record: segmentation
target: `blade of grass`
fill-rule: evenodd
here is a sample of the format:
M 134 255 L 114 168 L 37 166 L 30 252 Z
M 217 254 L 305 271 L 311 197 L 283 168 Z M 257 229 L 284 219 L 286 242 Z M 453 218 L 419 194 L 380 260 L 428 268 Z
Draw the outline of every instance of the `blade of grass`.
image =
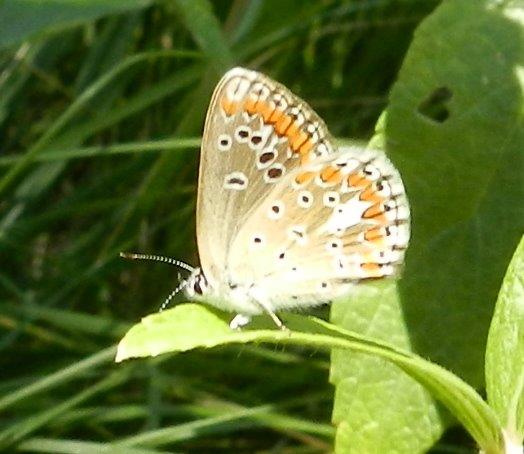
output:
M 0 181 L 0 196 L 4 195 L 6 191 L 14 181 L 28 166 L 35 158 L 65 126 L 69 122 L 86 106 L 91 99 L 116 78 L 123 73 L 138 64 L 150 61 L 157 58 L 194 58 L 196 54 L 185 51 L 169 50 L 162 51 L 151 51 L 129 57 L 113 69 L 102 76 L 85 90 L 51 126 L 46 132 L 3 177 Z
M 60 150 L 54 150 L 44 151 L 35 158 L 33 162 L 67 161 L 68 160 L 95 157 L 106 157 L 123 154 L 131 154 L 186 149 L 199 148 L 201 140 L 199 137 L 189 137 L 187 138 L 181 138 L 142 142 L 123 143 L 114 145 L 85 147 Z M 0 166 L 8 166 L 16 163 L 23 159 L 25 155 L 9 155 L 7 156 L 0 156 Z
M 66 400 L 59 404 L 55 405 L 51 408 L 35 414 L 15 424 L 0 432 L 0 449 L 5 449 L 38 429 L 64 412 L 76 406 L 98 394 L 106 391 L 121 384 L 125 378 L 125 374 L 119 373 L 114 373 L 91 386 L 78 392 L 71 398 Z
M 234 65 L 234 58 L 230 50 L 226 40 L 222 32 L 220 24 L 213 12 L 211 3 L 206 0 L 175 0 L 174 2 L 182 18 L 184 24 L 209 60 L 210 60 L 218 76 Z
M 90 442 L 77 440 L 57 439 L 35 437 L 22 442 L 17 447 L 17 451 L 40 452 L 58 454 L 146 454 L 155 454 L 165 452 L 156 450 L 133 448 L 128 447 L 121 449 L 116 448 L 110 445 L 104 443 Z
M 29 385 L 23 387 L 7 395 L 0 398 L 0 412 L 5 410 L 16 403 L 33 395 L 70 381 L 82 376 L 103 364 L 110 362 L 114 357 L 117 347 L 111 346 L 80 361 L 72 363 L 71 365 L 45 377 Z

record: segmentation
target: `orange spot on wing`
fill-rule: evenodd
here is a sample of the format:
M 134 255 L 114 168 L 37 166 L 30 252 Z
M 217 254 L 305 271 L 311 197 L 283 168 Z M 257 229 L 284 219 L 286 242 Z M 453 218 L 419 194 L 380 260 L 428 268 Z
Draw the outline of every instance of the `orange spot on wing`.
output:
M 357 173 L 353 173 L 348 175 L 347 180 L 348 185 L 351 186 L 359 188 L 363 188 L 369 186 L 372 182 L 364 177 Z
M 313 172 L 305 172 L 298 174 L 295 178 L 295 182 L 297 185 L 301 185 L 309 183 L 314 176 L 316 174 Z
M 337 183 L 341 181 L 342 177 L 340 170 L 338 167 L 331 166 L 327 166 L 321 173 L 320 176 L 323 182 L 330 183 Z
M 245 101 L 244 105 L 244 109 L 251 115 L 253 115 L 258 112 L 259 107 L 257 106 L 258 102 L 258 101 L 251 97 Z
M 314 155 L 310 153 L 305 154 L 301 155 L 300 160 L 300 165 L 303 165 L 301 166 L 308 164 L 312 162 L 314 158 Z
M 270 124 L 275 124 L 281 119 L 284 114 L 282 110 L 276 109 L 275 109 L 269 117 L 267 121 Z
M 381 267 L 379 264 L 372 262 L 368 262 L 364 263 L 361 263 L 361 267 L 368 275 L 368 277 L 378 277 L 382 276 Z
M 371 218 L 381 223 L 385 223 L 386 219 L 381 203 L 375 203 L 375 204 L 366 209 L 363 214 L 363 218 L 367 219 L 371 219 Z
M 361 266 L 363 269 L 371 271 L 376 271 L 380 269 L 380 265 L 376 263 L 370 262 L 365 262 L 367 263 L 362 263 Z
M 221 107 L 226 114 L 226 115 L 230 116 L 237 112 L 239 108 L 239 103 L 231 100 L 225 96 L 222 98 L 220 103 Z
M 384 198 L 379 194 L 377 192 L 372 186 L 368 186 L 360 195 L 359 199 L 362 201 L 367 201 L 375 203 L 379 203 L 384 201 Z
M 305 132 L 299 129 L 293 136 L 288 135 L 288 139 L 291 147 L 293 151 L 298 152 L 298 151 L 303 144 L 308 140 L 308 134 Z
M 285 132 L 289 127 L 291 124 L 293 120 L 289 115 L 283 114 L 278 120 L 275 124 L 275 129 L 276 133 L 280 136 L 283 136 Z
M 268 123 L 269 119 L 272 115 L 275 109 L 268 103 L 261 100 L 256 100 L 250 99 L 245 102 L 244 107 L 247 112 L 251 115 L 255 114 L 259 114 L 263 119 L 264 123 Z
M 285 132 L 285 134 L 288 139 L 290 143 L 290 146 L 292 149 L 291 144 L 291 138 L 294 137 L 295 137 L 295 135 L 299 133 L 299 128 L 296 123 L 297 122 L 293 122 L 288 128 Z M 297 151 L 295 150 L 293 149 L 293 151 Z
M 364 232 L 364 239 L 367 241 L 372 242 L 377 244 L 381 244 L 385 241 L 384 240 L 383 232 L 381 227 L 373 227 L 375 228 L 371 228 Z
M 312 149 L 314 146 L 313 142 L 309 139 L 307 139 L 300 147 L 298 150 L 298 151 L 301 155 L 305 155 L 309 153 Z

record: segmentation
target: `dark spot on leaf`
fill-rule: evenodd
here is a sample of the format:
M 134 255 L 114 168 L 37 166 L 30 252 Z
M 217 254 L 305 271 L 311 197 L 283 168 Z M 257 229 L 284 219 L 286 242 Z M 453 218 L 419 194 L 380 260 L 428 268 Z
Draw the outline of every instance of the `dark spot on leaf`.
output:
M 448 88 L 444 86 L 436 88 L 426 99 L 421 102 L 418 108 L 418 112 L 427 118 L 438 123 L 442 123 L 447 120 L 450 114 L 446 103 L 452 98 L 453 92 Z

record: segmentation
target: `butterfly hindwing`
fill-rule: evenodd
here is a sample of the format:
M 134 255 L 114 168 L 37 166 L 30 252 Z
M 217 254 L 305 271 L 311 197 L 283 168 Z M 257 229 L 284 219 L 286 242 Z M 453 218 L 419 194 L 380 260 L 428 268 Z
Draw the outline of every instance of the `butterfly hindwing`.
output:
M 266 297 L 278 307 L 305 306 L 328 300 L 346 291 L 348 286 L 363 279 L 376 278 L 395 275 L 400 269 L 409 238 L 409 208 L 400 176 L 388 159 L 381 152 L 356 148 L 347 148 L 320 161 L 298 167 L 277 185 L 243 225 L 235 239 L 231 252 L 229 265 L 231 272 L 242 280 L 257 282 L 265 289 Z

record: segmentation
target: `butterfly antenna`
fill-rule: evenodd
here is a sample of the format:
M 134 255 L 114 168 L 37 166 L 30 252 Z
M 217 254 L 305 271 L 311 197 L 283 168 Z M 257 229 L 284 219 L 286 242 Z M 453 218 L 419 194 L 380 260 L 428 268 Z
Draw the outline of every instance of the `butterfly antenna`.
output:
M 188 281 L 182 281 L 178 286 L 178 287 L 173 290 L 168 296 L 162 304 L 159 309 L 159 312 L 162 312 L 171 302 L 174 297 L 182 290 L 188 285 Z
M 168 257 L 163 256 L 146 254 L 121 252 L 120 256 L 127 259 L 136 260 L 145 260 L 162 262 L 177 266 L 187 271 L 192 272 L 196 269 L 190 265 L 178 260 Z

